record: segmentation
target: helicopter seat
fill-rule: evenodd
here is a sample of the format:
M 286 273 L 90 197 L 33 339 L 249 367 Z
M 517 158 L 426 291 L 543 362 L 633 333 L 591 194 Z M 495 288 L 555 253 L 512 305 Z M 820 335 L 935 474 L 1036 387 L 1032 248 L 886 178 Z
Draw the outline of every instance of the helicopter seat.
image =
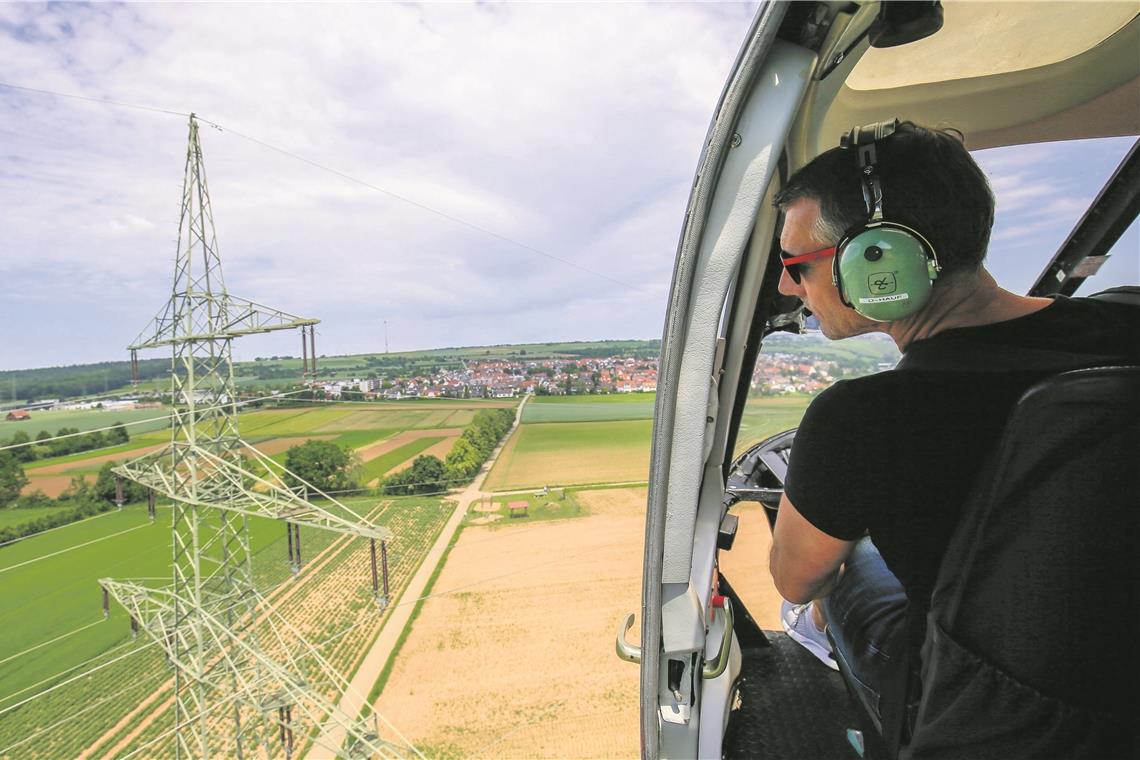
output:
M 964 758 L 1083 758 L 1140 757 L 1140 565 L 1135 558 L 1140 540 L 1140 367 L 1105 367 L 1067 372 L 1047 378 L 1028 390 L 1015 408 L 988 477 L 982 477 L 944 559 L 931 604 L 922 656 L 922 694 L 910 741 L 899 754 L 909 760 Z

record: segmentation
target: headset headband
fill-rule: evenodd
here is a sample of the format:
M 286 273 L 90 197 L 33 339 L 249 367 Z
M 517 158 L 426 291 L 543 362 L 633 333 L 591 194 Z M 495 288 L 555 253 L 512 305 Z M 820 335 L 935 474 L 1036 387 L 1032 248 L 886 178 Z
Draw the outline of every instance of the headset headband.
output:
M 854 127 L 849 133 L 841 137 L 840 146 L 844 149 L 855 148 L 860 171 L 863 195 L 869 223 L 883 220 L 882 201 L 882 192 L 877 171 L 877 156 L 876 147 L 877 143 L 895 133 L 900 121 L 896 118 L 890 121 L 879 122 L 871 125 Z

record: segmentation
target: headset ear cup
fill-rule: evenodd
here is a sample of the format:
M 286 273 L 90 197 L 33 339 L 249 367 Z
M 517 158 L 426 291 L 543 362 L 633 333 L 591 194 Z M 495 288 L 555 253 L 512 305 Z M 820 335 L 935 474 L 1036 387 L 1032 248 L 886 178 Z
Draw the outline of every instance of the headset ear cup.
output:
M 892 321 L 906 317 L 920 310 L 929 299 L 934 279 L 937 275 L 937 263 L 929 244 L 920 234 L 903 225 L 887 222 L 879 222 L 857 228 L 847 235 L 837 249 L 834 274 L 843 301 L 862 315 L 875 321 Z
M 832 262 L 832 280 L 837 290 L 840 300 L 845 306 L 852 307 L 851 303 L 848 299 L 841 274 L 841 259 L 850 237 L 846 235 L 836 246 L 836 252 Z

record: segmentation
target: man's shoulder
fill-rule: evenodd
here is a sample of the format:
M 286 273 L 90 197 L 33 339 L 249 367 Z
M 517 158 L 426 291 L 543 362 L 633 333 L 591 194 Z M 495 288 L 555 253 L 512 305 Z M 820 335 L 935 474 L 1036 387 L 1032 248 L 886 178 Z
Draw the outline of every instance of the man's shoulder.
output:
M 890 403 L 901 396 L 913 394 L 918 388 L 939 382 L 940 378 L 931 376 L 927 373 L 909 373 L 896 370 L 889 370 L 862 377 L 837 381 L 817 395 L 809 405 L 807 414 L 818 420 L 829 420 L 829 426 L 839 426 L 858 418 L 869 417 L 880 420 L 880 412 L 884 403 Z

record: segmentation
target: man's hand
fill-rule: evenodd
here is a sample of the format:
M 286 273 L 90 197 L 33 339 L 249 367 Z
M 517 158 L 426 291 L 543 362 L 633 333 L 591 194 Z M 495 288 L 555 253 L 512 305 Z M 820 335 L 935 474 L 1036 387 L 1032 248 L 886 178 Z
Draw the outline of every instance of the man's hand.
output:
M 838 539 L 818 529 L 797 511 L 785 494 L 781 499 L 774 531 L 773 545 L 770 555 L 770 569 L 778 592 L 787 600 L 794 603 L 803 603 L 828 595 L 837 580 L 840 567 L 856 542 Z

